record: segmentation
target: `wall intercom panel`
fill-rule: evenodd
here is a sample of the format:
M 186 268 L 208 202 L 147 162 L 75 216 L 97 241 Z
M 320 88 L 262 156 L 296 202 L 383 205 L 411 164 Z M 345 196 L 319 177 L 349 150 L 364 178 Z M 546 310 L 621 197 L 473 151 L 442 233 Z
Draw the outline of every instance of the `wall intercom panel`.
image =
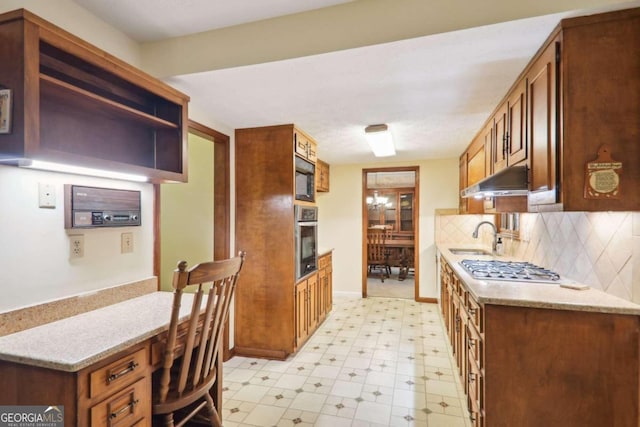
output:
M 66 184 L 64 193 L 65 199 L 65 229 L 90 228 L 134 226 L 141 226 L 141 195 L 140 191 L 90 187 Z

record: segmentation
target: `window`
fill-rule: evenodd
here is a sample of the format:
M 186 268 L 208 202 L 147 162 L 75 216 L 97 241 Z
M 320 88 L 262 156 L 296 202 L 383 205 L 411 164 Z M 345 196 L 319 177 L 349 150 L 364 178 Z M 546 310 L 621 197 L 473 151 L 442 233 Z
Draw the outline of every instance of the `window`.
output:
M 515 239 L 519 239 L 520 229 L 520 213 L 502 213 L 496 215 L 496 222 L 498 230 L 501 235 L 510 237 Z

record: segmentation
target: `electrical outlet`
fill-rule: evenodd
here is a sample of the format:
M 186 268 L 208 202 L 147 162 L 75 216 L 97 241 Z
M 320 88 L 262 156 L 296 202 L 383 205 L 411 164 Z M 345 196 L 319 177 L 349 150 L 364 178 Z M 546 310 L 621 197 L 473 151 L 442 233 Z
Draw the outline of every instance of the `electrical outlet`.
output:
M 84 255 L 84 235 L 69 235 L 70 243 L 70 259 L 82 258 Z
M 121 234 L 121 253 L 129 253 L 133 252 L 133 233 L 131 232 L 126 232 Z
M 43 183 L 39 183 L 39 208 L 48 208 L 52 209 L 55 208 L 56 202 L 55 186 L 52 184 Z

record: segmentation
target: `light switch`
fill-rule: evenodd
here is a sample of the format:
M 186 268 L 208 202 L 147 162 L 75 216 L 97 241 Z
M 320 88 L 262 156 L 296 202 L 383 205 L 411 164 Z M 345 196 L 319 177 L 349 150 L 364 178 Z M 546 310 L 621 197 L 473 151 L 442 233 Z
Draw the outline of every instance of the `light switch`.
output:
M 121 234 L 121 253 L 129 253 L 133 252 L 133 233 L 131 232 L 125 232 Z
M 43 183 L 39 183 L 39 208 L 49 208 L 53 209 L 56 205 L 56 201 L 55 186 L 52 184 Z

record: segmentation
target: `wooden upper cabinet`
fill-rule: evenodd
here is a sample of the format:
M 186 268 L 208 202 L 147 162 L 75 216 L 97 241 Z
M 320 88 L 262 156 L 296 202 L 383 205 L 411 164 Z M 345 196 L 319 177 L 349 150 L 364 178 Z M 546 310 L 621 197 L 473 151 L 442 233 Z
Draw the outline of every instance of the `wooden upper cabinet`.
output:
M 526 119 L 525 115 L 526 109 L 526 85 L 523 79 L 510 93 L 507 97 L 505 102 L 499 107 L 493 119 L 494 138 L 492 142 L 492 169 L 493 173 L 526 160 L 527 156 L 527 148 L 525 130 Z
M 317 158 L 316 165 L 316 173 L 315 177 L 316 181 L 316 192 L 330 192 L 330 165 L 327 163 Z
M 528 87 L 528 120 L 527 133 L 531 148 L 530 163 L 530 187 L 529 204 L 553 204 L 557 202 L 556 169 L 557 136 L 556 121 L 556 95 L 557 79 L 556 60 L 560 47 L 560 42 L 556 38 L 535 61 L 529 69 L 526 75 L 526 79 Z
M 557 139 L 560 162 L 558 166 L 560 207 L 565 210 L 576 211 L 640 211 L 640 105 L 640 12 L 640 8 L 631 9 L 565 20 L 562 24 L 559 85 L 561 98 L 557 101 L 561 112 Z M 616 173 L 616 193 L 587 195 L 590 181 L 585 170 L 588 164 L 596 161 L 603 144 L 608 144 L 610 158 L 621 167 Z
M 293 134 L 295 151 L 296 155 L 302 157 L 315 164 L 317 160 L 317 143 L 311 138 L 298 129 L 295 129 Z
M 525 130 L 526 120 L 526 81 L 522 79 L 508 97 L 508 121 L 506 141 L 507 166 L 511 166 L 521 162 L 527 159 L 527 147 Z
M 468 186 L 467 173 L 467 161 L 468 153 L 465 151 L 462 155 L 459 160 L 459 187 L 460 191 Z M 468 199 L 460 196 L 459 193 L 459 213 L 468 213 Z
M 481 138 L 477 138 L 475 142 L 471 147 L 467 159 L 467 186 L 475 184 L 485 178 L 487 174 L 485 169 L 486 165 L 484 140 Z M 474 214 L 483 213 L 483 199 L 468 198 L 467 201 L 467 212 Z
M 144 175 L 154 182 L 187 181 L 186 143 L 188 118 L 187 113 L 188 97 L 156 79 L 23 9 L 0 15 L 0 57 L 10 60 L 0 62 L 0 84 L 13 91 L 12 133 L 0 135 L 0 159 L 18 161 L 41 160 Z
M 493 123 L 494 137 L 492 143 L 492 171 L 495 173 L 507 167 L 507 143 L 508 121 L 508 103 L 504 102 L 499 108 L 493 118 Z
M 583 211 L 640 211 L 640 170 L 640 125 L 640 55 L 635 54 L 640 50 L 640 7 L 562 20 L 520 76 L 509 93 L 488 121 L 485 129 L 491 129 L 491 174 L 513 165 L 527 165 L 529 169 L 529 190 L 527 210 L 534 212 L 548 210 Z M 468 186 L 461 169 L 461 188 Z

